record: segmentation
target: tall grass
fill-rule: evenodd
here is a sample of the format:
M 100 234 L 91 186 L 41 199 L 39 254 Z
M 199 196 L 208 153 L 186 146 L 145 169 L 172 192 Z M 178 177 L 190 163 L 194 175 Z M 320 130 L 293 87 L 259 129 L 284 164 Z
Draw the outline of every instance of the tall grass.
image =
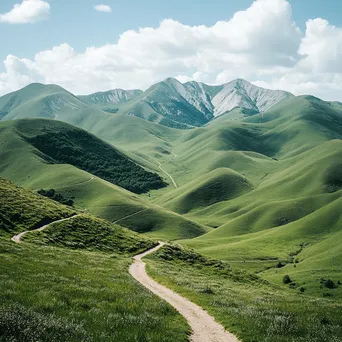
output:
M 127 257 L 112 253 L 77 251 L 51 247 L 42 247 L 25 243 L 19 246 L 0 238 L 0 341 L 22 341 L 26 342 L 49 341 L 118 341 L 187 342 L 188 326 L 182 317 L 168 305 L 140 286 L 127 272 L 130 261 Z
M 193 262 L 192 252 L 187 259 L 183 256 L 186 252 L 178 258 L 179 252 L 168 253 L 170 258 L 165 257 L 168 249 L 163 249 L 155 255 L 148 258 L 148 271 L 153 278 L 183 295 L 204 308 L 226 327 L 230 331 L 236 334 L 245 342 L 315 342 L 330 341 L 337 342 L 342 340 L 342 323 L 341 319 L 342 303 L 325 298 L 318 298 L 307 296 L 298 290 L 292 290 L 287 287 L 273 285 L 253 275 L 226 267 L 219 267 L 214 263 L 203 262 L 197 257 L 198 262 Z

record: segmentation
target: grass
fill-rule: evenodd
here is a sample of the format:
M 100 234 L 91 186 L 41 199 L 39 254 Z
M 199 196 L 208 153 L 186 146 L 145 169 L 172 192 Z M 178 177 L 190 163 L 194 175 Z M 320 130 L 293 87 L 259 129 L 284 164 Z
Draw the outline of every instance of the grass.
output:
M 23 230 L 29 230 L 55 220 L 75 214 L 75 212 L 51 200 L 27 190 L 17 187 L 9 181 L 0 180 L 1 197 L 0 272 L 0 341 L 154 341 L 172 341 L 186 342 L 189 328 L 184 320 L 175 310 L 139 285 L 128 273 L 128 266 L 132 261 L 130 257 L 134 254 L 152 247 L 157 243 L 152 240 L 100 219 L 84 214 L 74 217 L 67 221 L 52 223 L 45 231 L 28 233 L 20 244 L 16 244 L 9 239 L 13 234 Z M 3 217 L 7 218 L 4 227 Z
M 180 315 L 168 305 L 140 286 L 127 272 L 130 261 L 126 256 L 121 254 L 80 251 L 51 247 L 42 247 L 26 243 L 19 246 L 1 237 L 0 246 L 0 282 L 1 286 L 0 303 L 0 341 L 149 341 L 186 342 L 188 327 Z
M 36 232 L 28 235 L 22 240 L 33 242 L 42 245 L 49 245 L 62 247 L 66 247 L 72 249 L 84 249 L 92 251 L 98 251 L 119 253 L 134 254 L 154 247 L 156 243 L 150 239 L 145 238 L 117 225 L 110 224 L 109 222 L 92 216 L 83 214 L 65 222 L 56 223 L 51 225 L 48 229 L 41 232 Z
M 27 190 L 16 186 L 8 180 L 2 179 L 0 177 L 0 235 L 8 233 L 15 233 L 27 230 L 31 230 L 54 221 L 71 216 L 75 214 L 75 210 L 59 204 L 51 200 Z
M 171 260 L 153 261 L 151 269 L 161 280 L 198 301 L 228 327 L 249 341 L 253 341 L 252 331 L 257 331 L 257 341 L 287 341 L 286 334 L 294 341 L 337 341 L 341 336 L 337 313 L 341 308 L 341 286 L 331 289 L 325 286 L 329 279 L 336 284 L 342 280 L 341 257 L 341 210 L 342 106 L 310 97 L 304 96 L 287 99 L 262 115 L 255 115 L 241 120 L 241 113 L 237 110 L 213 121 L 204 127 L 185 130 L 174 129 L 133 117 L 96 111 L 91 115 L 89 109 L 56 112 L 60 119 L 90 131 L 148 169 L 165 177 L 158 167 L 159 163 L 176 181 L 178 188 L 169 187 L 140 196 L 131 193 L 70 165 L 49 165 L 40 153 L 18 135 L 16 122 L 3 122 L 0 126 L 0 174 L 23 186 L 33 189 L 54 188 L 65 197 L 75 200 L 75 208 L 86 208 L 90 213 L 119 224 L 146 235 L 167 240 L 181 239 L 180 244 L 193 248 L 207 257 L 228 261 L 232 268 L 250 272 L 261 281 L 250 282 L 246 272 L 238 273 L 239 280 L 234 278 L 232 273 L 213 272 L 201 266 L 202 261 L 191 264 L 180 255 L 174 256 Z M 44 90 L 36 85 L 10 99 L 6 106 L 13 109 L 9 118 L 22 117 L 23 113 L 49 113 L 45 107 L 59 96 L 61 89 L 48 87 Z M 95 230 L 102 240 L 91 240 L 92 230 L 55 231 L 55 240 L 51 241 L 45 233 L 38 236 L 40 244 L 53 243 L 59 246 L 73 245 L 81 249 L 80 239 L 88 242 L 86 249 L 93 251 L 116 250 L 108 232 L 117 229 L 107 227 L 102 232 Z M 139 107 L 141 116 L 157 122 L 162 119 L 146 104 Z M 62 94 L 75 105 L 82 106 L 69 94 Z M 288 274 L 292 281 L 291 286 L 283 284 L 283 279 Z M 161 271 L 153 270 L 153 263 L 164 265 Z M 27 218 L 28 228 L 35 224 L 33 218 Z M 40 94 L 33 100 L 38 88 Z M 27 228 L 20 225 L 19 231 Z
M 69 164 L 93 174 L 112 183 L 136 193 L 142 193 L 147 192 L 151 189 L 156 189 L 167 186 L 156 173 L 149 172 L 136 164 L 121 152 L 116 149 L 112 146 L 91 134 L 85 131 L 64 123 L 56 121 L 38 120 L 22 120 L 17 122 L 16 127 L 21 137 L 38 150 L 40 155 L 48 162 L 52 164 Z
M 327 297 L 318 298 L 309 296 L 297 289 L 292 289 L 284 285 L 274 285 L 257 276 L 235 270 L 223 263 L 224 267 L 217 267 L 216 262 L 212 265 L 207 261 L 192 256 L 193 252 L 184 251 L 180 253 L 178 248 L 174 251 L 164 248 L 148 259 L 148 272 L 153 278 L 176 291 L 204 308 L 226 327 L 230 332 L 234 333 L 245 342 L 267 341 L 272 342 L 286 342 L 290 340 L 294 342 L 315 341 L 340 341 L 342 337 L 342 326 L 340 318 L 342 304 Z
M 182 214 L 187 213 L 190 211 L 207 207 L 216 203 L 232 199 L 238 197 L 247 192 L 252 190 L 252 186 L 249 180 L 232 170 L 223 168 L 219 168 L 199 178 L 177 190 L 172 192 L 170 195 L 166 195 L 157 201 L 159 203 L 163 203 L 164 206 L 177 212 Z

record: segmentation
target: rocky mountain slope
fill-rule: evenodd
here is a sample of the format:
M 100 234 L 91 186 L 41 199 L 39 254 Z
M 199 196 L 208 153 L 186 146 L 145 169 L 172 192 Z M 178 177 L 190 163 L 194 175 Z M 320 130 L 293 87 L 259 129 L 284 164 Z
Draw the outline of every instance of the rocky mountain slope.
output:
M 106 115 L 111 114 L 121 114 L 135 116 L 173 128 L 185 128 L 203 126 L 216 117 L 229 113 L 234 109 L 238 109 L 239 115 L 232 115 L 231 119 L 239 119 L 268 110 L 285 99 L 294 95 L 284 91 L 264 89 L 253 85 L 245 80 L 239 79 L 223 85 L 213 86 L 193 81 L 192 82 L 182 83 L 171 77 L 152 86 L 144 92 L 140 90 L 127 90 L 117 89 L 106 92 L 100 92 L 84 96 L 75 96 L 61 87 L 53 85 L 32 84 L 22 89 L 7 95 L 0 97 L 0 120 L 6 120 L 31 117 L 41 117 L 60 120 L 75 124 L 85 122 L 90 128 Z

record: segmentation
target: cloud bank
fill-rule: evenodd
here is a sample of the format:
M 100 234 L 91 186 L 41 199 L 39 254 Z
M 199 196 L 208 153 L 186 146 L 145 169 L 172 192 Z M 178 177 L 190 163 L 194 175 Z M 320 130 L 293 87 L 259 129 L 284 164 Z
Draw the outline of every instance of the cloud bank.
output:
M 22 4 L 15 4 L 9 12 L 5 13 L 0 13 L 0 23 L 17 24 L 24 24 L 33 23 L 47 19 L 49 15 L 50 11 L 50 6 L 47 1 L 39 0 L 23 0 Z
M 247 10 L 236 12 L 231 19 L 218 22 L 212 26 L 188 26 L 171 19 L 163 20 L 158 27 L 149 27 L 124 32 L 117 42 L 99 47 L 89 47 L 83 52 L 75 51 L 67 42 L 46 51 L 38 52 L 32 60 L 9 55 L 4 62 L 6 71 L 0 74 L 0 93 L 2 94 L 26 85 L 31 82 L 56 83 L 77 94 L 83 94 L 116 88 L 145 88 L 167 77 L 172 76 L 184 81 L 192 79 L 218 85 L 236 78 L 244 78 L 258 85 L 275 89 L 284 89 L 299 95 L 309 93 L 330 100 L 342 100 L 342 28 L 336 27 L 323 19 L 319 18 L 307 21 L 305 33 L 301 31 L 292 18 L 292 7 L 286 0 L 256 0 Z

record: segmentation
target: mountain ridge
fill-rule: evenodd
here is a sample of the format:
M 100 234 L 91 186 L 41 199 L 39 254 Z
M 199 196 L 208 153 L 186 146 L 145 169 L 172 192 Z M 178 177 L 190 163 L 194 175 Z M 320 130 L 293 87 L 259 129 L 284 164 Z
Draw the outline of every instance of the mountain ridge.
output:
M 29 117 L 34 118 L 41 117 L 61 120 L 73 124 L 85 121 L 89 121 L 87 129 L 93 126 L 106 115 L 120 114 L 134 116 L 169 127 L 182 129 L 203 126 L 220 116 L 228 113 L 237 108 L 239 115 L 231 115 L 230 119 L 240 120 L 246 117 L 267 111 L 285 99 L 294 96 L 290 93 L 280 90 L 271 90 L 258 87 L 242 79 L 238 79 L 222 85 L 210 85 L 200 82 L 193 81 L 182 83 L 174 78 L 168 78 L 151 86 L 145 91 L 137 89 L 128 90 L 118 89 L 77 96 L 57 85 L 49 84 L 33 83 L 19 90 L 0 97 L 0 120 L 20 119 Z

